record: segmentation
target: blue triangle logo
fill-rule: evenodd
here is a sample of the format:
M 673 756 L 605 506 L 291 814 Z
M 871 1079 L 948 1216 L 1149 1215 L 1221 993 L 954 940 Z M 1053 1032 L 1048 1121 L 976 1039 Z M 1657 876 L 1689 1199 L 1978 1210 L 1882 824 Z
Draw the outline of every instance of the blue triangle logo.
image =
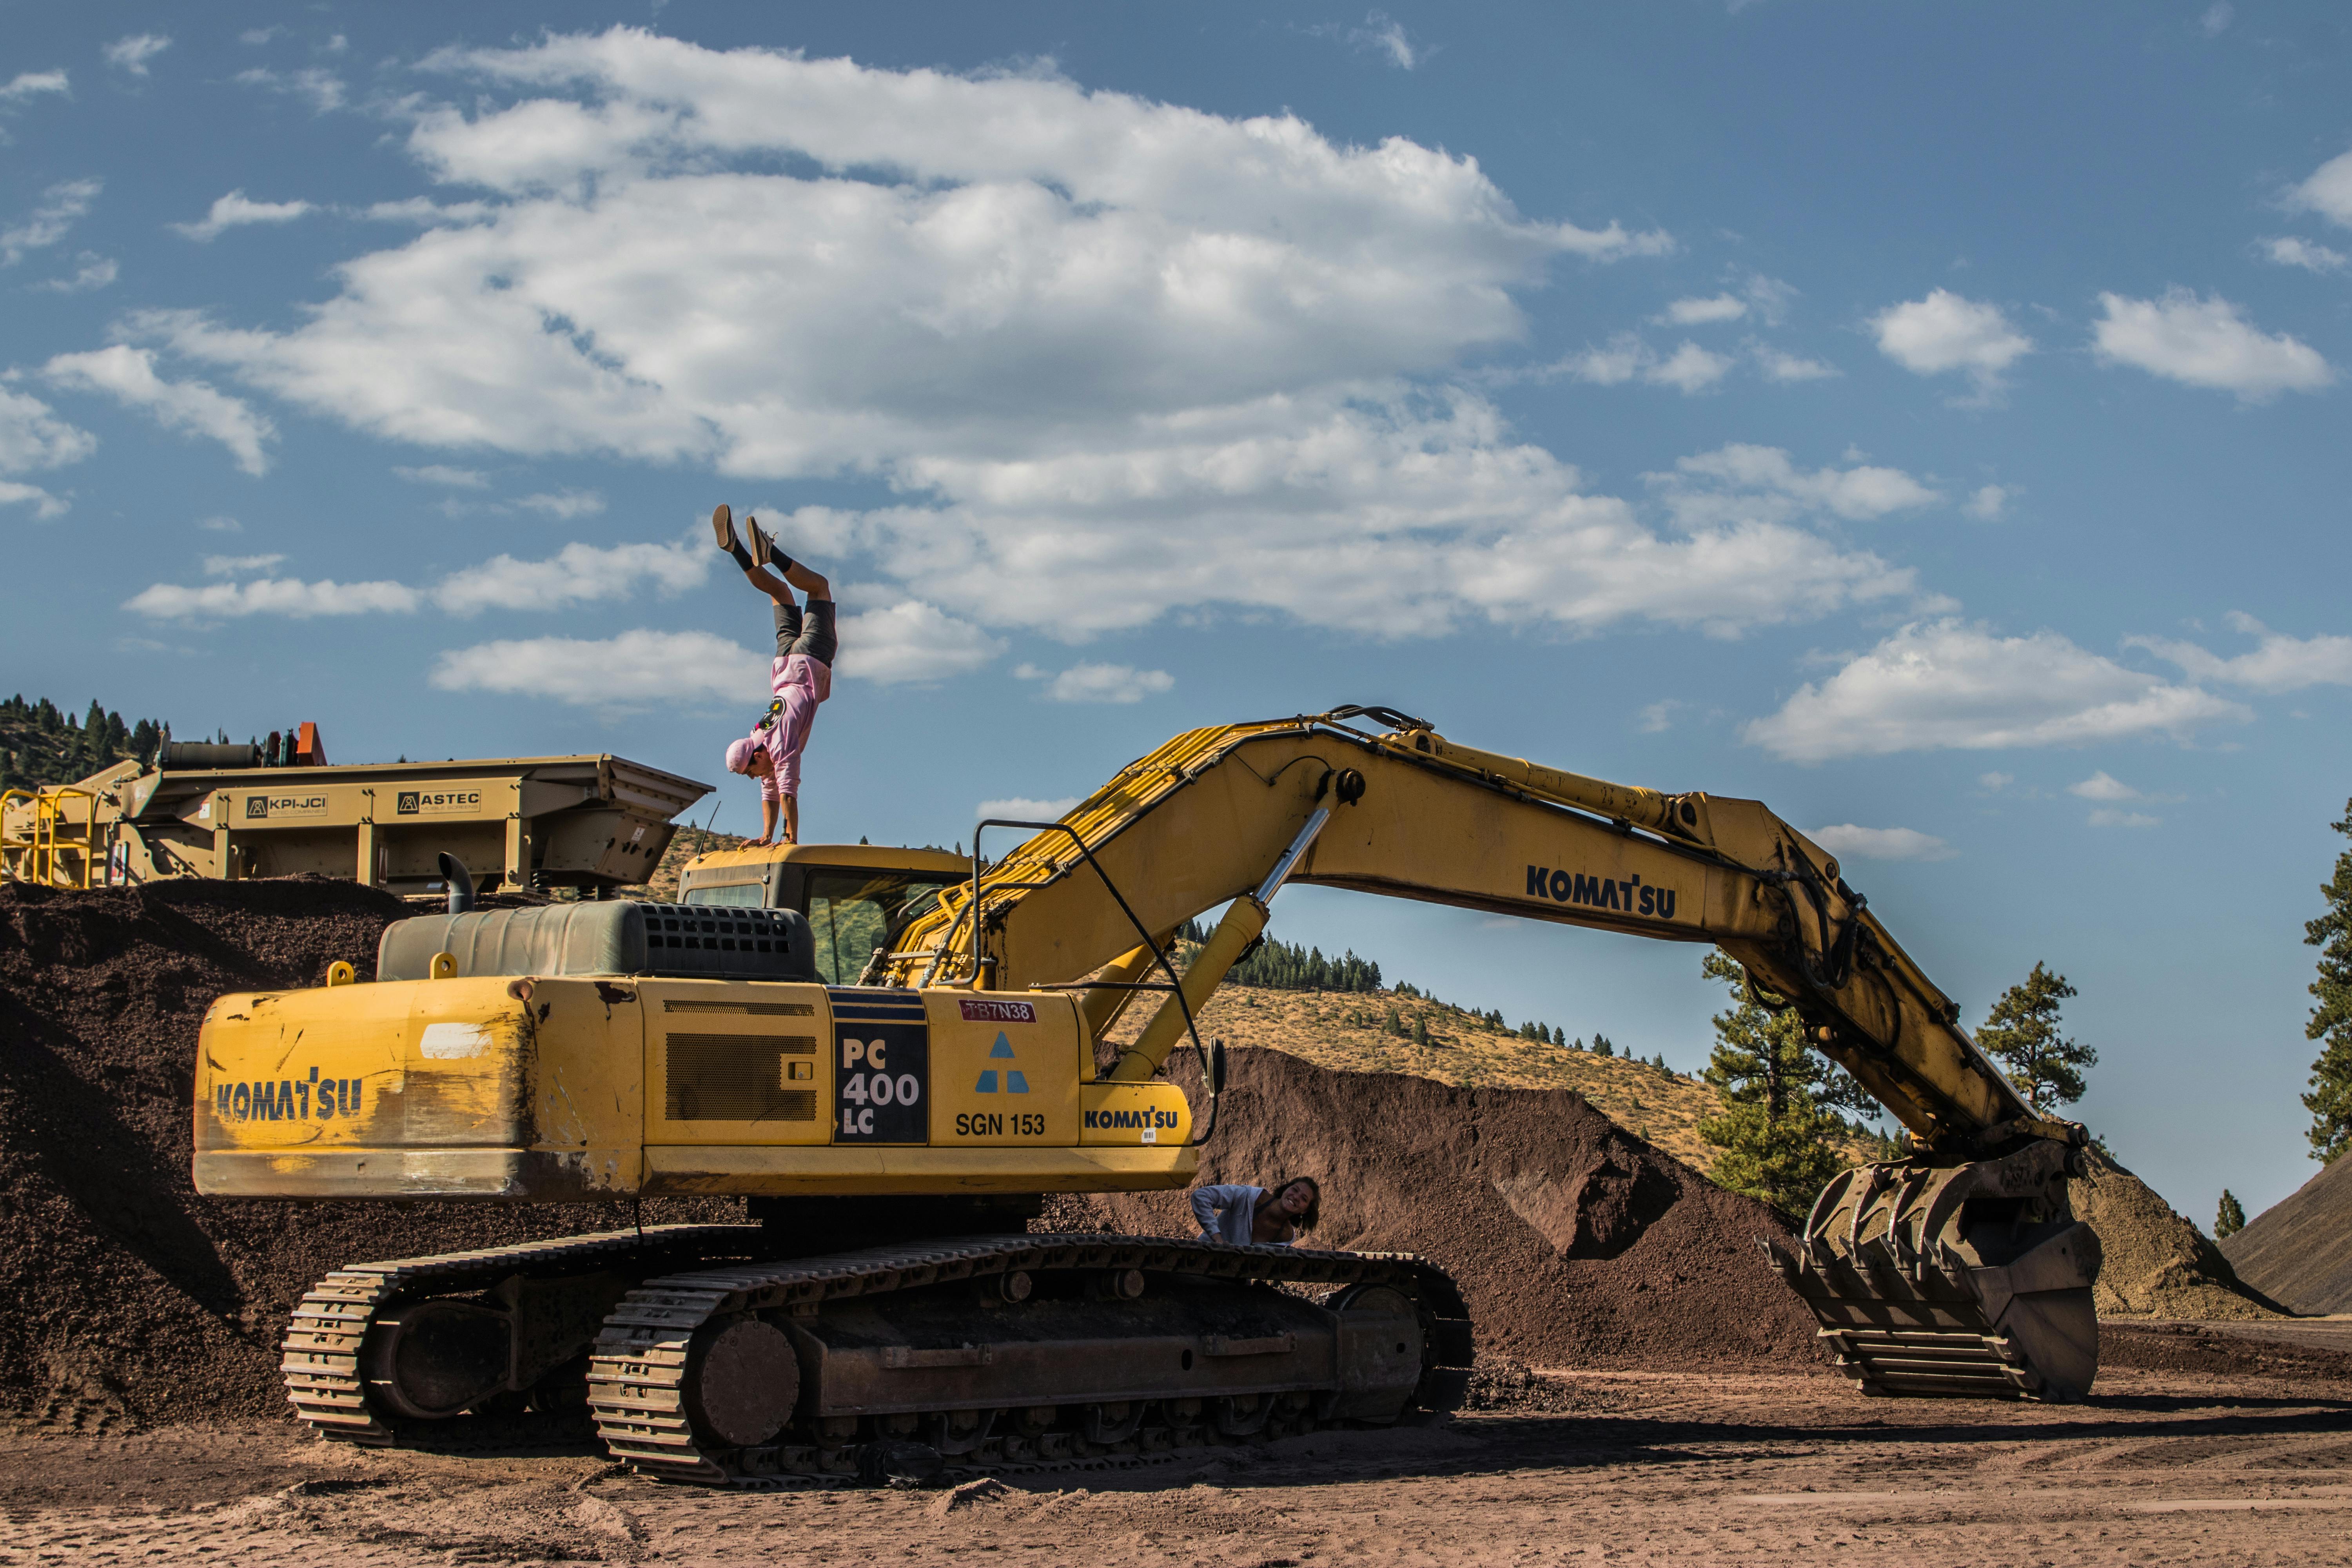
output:
M 1025 1094 L 1030 1091 L 1024 1076 L 1020 1070 L 1012 1070 L 1007 1073 L 1007 1092 L 1014 1094 Z
M 1005 1032 L 1000 1031 L 989 1053 L 990 1059 L 1003 1058 L 1009 1059 L 1015 1056 Z
M 993 1068 L 981 1072 L 976 1085 L 975 1093 L 992 1094 L 998 1092 L 997 1073 Z

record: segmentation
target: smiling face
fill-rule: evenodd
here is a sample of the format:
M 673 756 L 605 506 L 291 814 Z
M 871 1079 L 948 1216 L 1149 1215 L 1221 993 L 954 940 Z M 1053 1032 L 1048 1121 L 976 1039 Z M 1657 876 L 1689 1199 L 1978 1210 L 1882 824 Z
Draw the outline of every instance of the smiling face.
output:
M 1313 1205 L 1316 1194 L 1315 1188 L 1304 1180 L 1292 1182 L 1282 1190 L 1271 1206 L 1277 1212 L 1289 1218 L 1295 1219 L 1306 1214 Z

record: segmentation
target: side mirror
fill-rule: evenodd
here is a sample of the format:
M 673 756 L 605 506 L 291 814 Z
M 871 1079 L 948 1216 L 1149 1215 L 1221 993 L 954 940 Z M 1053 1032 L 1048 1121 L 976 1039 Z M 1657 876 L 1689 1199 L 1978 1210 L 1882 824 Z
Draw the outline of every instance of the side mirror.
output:
M 1225 1085 L 1227 1074 L 1227 1060 L 1226 1048 L 1223 1038 L 1211 1039 L 1208 1065 L 1208 1091 L 1213 1097 L 1222 1093 Z
M 445 850 L 437 855 L 437 864 L 446 889 L 446 912 L 453 915 L 467 912 L 475 907 L 475 884 L 470 873 L 460 860 Z

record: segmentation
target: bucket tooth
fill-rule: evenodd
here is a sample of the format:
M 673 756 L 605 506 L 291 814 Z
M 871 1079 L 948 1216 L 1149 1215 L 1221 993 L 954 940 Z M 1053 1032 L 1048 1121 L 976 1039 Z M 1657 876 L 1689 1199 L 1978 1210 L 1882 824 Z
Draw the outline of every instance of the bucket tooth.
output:
M 1889 1169 L 1863 1177 L 1850 1173 L 1823 1194 L 1795 1264 L 1782 1268 L 1780 1250 L 1768 1247 L 1777 1269 L 1815 1316 L 1821 1338 L 1843 1373 L 1872 1396 L 1996 1397 L 2068 1401 L 2087 1393 L 2097 1368 L 2097 1327 L 2091 1289 L 2100 1264 L 2096 1237 L 2063 1211 L 2062 1195 L 1993 1233 L 1960 1229 L 1968 1203 L 1979 1196 L 2009 1203 L 2035 1189 L 2049 1155 L 2032 1150 L 1975 1166 Z M 1873 1205 L 1887 1224 L 1874 1233 L 1861 1210 Z M 1975 1263 L 1979 1243 L 2006 1262 Z M 1861 1194 L 1849 1209 L 1845 1194 Z

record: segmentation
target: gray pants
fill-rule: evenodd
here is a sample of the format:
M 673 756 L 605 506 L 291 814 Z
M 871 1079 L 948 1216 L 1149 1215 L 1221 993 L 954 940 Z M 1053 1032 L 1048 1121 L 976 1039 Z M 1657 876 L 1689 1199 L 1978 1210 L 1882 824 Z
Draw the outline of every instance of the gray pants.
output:
M 837 649 L 835 618 L 835 605 L 830 600 L 811 600 L 804 610 L 797 605 L 779 602 L 775 605 L 776 652 L 779 658 L 803 654 L 831 668 Z

